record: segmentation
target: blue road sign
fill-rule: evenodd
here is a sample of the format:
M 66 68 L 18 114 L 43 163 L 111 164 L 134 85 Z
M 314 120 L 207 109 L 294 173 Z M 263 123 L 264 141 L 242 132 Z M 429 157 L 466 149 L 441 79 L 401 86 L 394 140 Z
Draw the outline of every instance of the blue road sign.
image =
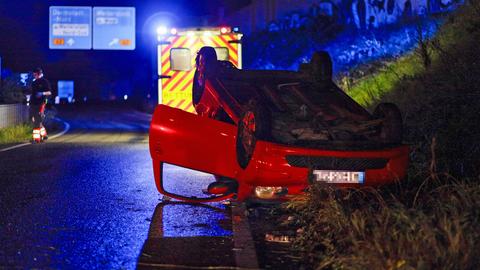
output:
M 135 7 L 93 7 L 93 49 L 106 50 L 135 50 Z
M 58 96 L 61 98 L 65 98 L 69 99 L 73 98 L 74 94 L 74 81 L 69 81 L 59 80 L 57 84 L 58 92 Z
M 91 26 L 92 16 L 91 7 L 58 6 L 51 6 L 49 12 L 49 49 L 92 49 L 92 41 Z

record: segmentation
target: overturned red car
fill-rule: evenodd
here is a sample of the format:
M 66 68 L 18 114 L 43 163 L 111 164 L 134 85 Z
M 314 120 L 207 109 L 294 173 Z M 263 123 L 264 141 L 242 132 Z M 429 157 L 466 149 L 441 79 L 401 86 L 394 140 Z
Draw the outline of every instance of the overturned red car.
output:
M 409 147 L 402 143 L 402 120 L 400 112 L 393 103 L 381 103 L 371 114 L 344 93 L 332 80 L 332 62 L 327 52 L 318 52 L 313 55 L 311 62 L 301 66 L 298 72 L 289 71 L 239 70 L 227 61 L 218 61 L 213 47 L 202 47 L 197 56 L 193 87 L 193 103 L 197 114 L 190 113 L 163 105 L 158 105 L 154 113 L 150 129 L 150 149 L 157 188 L 161 193 L 179 200 L 199 202 L 215 201 L 233 198 L 242 201 L 246 199 L 281 199 L 287 196 L 301 193 L 312 183 L 319 182 L 346 187 L 376 186 L 400 180 L 405 177 L 408 161 Z M 204 198 L 193 198 L 167 192 L 163 185 L 163 167 L 166 163 L 213 174 L 216 180 L 204 190 L 210 195 Z

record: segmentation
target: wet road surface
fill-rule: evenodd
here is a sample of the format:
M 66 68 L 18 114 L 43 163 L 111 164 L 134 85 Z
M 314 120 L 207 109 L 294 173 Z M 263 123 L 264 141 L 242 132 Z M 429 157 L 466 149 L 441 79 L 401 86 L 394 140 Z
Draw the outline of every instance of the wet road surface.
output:
M 130 110 L 115 108 L 83 109 L 59 115 L 71 124 L 71 129 L 66 135 L 39 145 L 31 145 L 0 153 L 0 268 L 28 268 L 123 269 L 146 268 L 171 264 L 195 265 L 195 260 L 203 257 L 205 263 L 197 266 L 234 266 L 231 217 L 230 208 L 222 204 L 203 206 L 186 204 L 164 203 L 154 184 L 151 161 L 148 150 L 148 131 L 150 116 Z M 184 255 L 174 251 L 181 249 L 189 251 Z M 208 251 L 210 258 L 206 260 L 203 251 Z

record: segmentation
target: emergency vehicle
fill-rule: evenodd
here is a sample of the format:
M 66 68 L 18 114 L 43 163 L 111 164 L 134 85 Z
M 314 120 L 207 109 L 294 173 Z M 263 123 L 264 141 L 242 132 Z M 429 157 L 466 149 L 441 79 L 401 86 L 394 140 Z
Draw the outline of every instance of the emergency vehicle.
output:
M 158 103 L 171 107 L 194 113 L 195 111 L 192 101 L 192 83 L 195 71 L 195 61 L 197 53 L 202 47 L 207 46 L 213 47 L 217 54 L 219 60 L 229 61 L 236 67 L 242 69 L 242 47 L 241 42 L 242 34 L 238 32 L 238 28 L 224 27 L 219 27 L 207 28 L 209 27 L 178 29 L 174 28 L 158 27 L 157 32 L 158 44 L 157 48 L 158 60 Z

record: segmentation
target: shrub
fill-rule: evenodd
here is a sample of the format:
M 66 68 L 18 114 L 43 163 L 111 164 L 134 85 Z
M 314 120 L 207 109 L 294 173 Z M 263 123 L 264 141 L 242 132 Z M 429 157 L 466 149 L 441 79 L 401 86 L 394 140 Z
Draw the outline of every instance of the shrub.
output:
M 472 269 L 479 263 L 480 247 L 480 185 L 469 182 L 451 182 L 440 185 L 433 185 L 429 188 L 417 189 L 408 196 L 398 197 L 389 192 L 373 190 L 337 190 L 333 188 L 318 185 L 312 186 L 307 195 L 292 202 L 288 207 L 295 215 L 302 232 L 293 244 L 304 254 L 306 260 L 312 268 L 325 269 Z
M 15 74 L 17 75 L 12 75 L 8 77 L 3 81 L 2 86 L 0 90 L 0 101 L 2 101 L 5 103 L 19 103 L 24 101 L 25 100 L 24 89 L 20 79 L 20 74 Z

